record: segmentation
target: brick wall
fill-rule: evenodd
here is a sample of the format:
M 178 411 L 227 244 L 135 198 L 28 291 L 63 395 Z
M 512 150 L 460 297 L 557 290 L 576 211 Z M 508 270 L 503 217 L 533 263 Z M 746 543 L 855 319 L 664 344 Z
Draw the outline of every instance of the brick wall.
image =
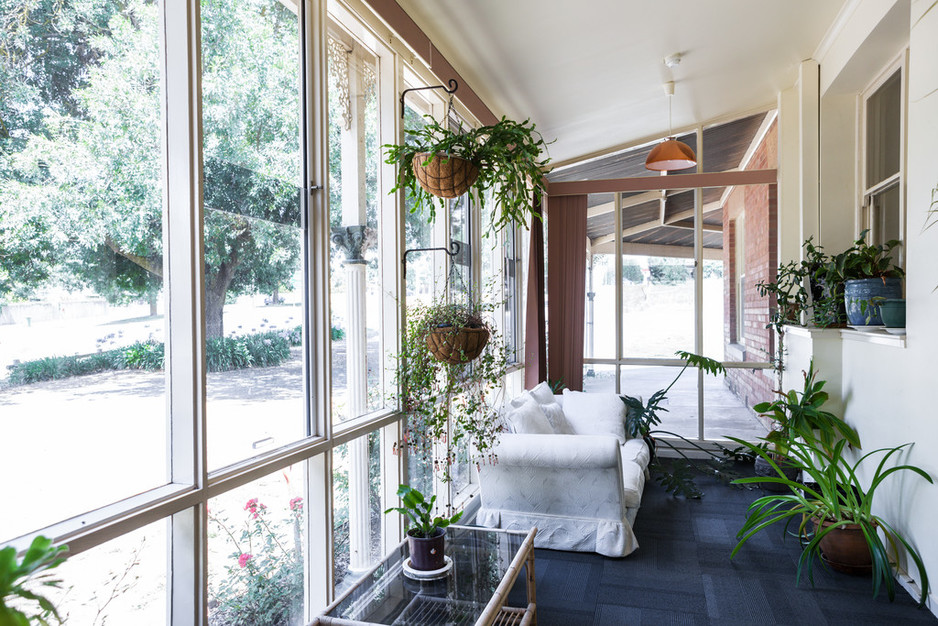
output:
M 774 275 L 777 264 L 777 185 L 737 186 L 728 197 L 723 213 L 724 246 L 723 251 L 724 275 L 724 334 L 726 359 L 759 362 L 769 361 L 775 350 L 774 331 L 768 328 L 770 300 L 760 297 L 755 285 L 760 282 L 768 282 Z M 729 369 L 726 381 L 730 389 L 748 406 L 770 399 L 775 385 L 774 370 Z M 777 168 L 777 121 L 769 130 L 746 169 L 751 170 Z M 744 231 L 741 238 L 745 249 L 745 275 L 743 287 L 744 314 L 742 328 L 737 328 L 737 244 L 740 238 L 737 229 L 740 217 L 744 213 Z

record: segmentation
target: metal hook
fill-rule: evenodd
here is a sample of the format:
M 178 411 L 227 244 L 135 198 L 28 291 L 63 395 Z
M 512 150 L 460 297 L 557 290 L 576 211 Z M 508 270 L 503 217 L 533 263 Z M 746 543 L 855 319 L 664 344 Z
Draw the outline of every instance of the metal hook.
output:
M 458 90 L 458 82 L 454 79 L 449 79 L 448 83 L 449 87 L 448 89 L 445 85 L 428 86 L 405 89 L 400 96 L 401 114 L 401 119 L 405 118 L 405 96 L 408 92 L 431 89 L 442 89 L 447 93 L 451 95 L 450 104 L 452 101 L 452 95 Z

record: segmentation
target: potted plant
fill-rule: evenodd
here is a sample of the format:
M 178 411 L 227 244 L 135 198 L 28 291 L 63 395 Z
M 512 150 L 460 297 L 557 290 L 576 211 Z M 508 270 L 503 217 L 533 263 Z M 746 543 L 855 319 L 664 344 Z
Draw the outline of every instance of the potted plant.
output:
M 493 307 L 486 305 L 466 305 L 435 302 L 428 305 L 419 305 L 408 308 L 407 324 L 398 361 L 398 384 L 400 408 L 409 415 L 404 438 L 410 451 L 425 458 L 433 458 L 435 444 L 445 444 L 447 452 L 446 458 L 435 464 L 443 480 L 448 480 L 457 447 L 463 441 L 469 443 L 470 461 L 478 463 L 495 460 L 491 451 L 497 443 L 501 429 L 496 400 L 508 363 L 507 351 L 498 333 L 486 320 Z M 476 343 L 462 342 L 458 337 L 467 330 L 476 337 Z M 482 329 L 489 339 L 483 342 L 478 336 Z
M 756 404 L 753 408 L 759 414 L 772 420 L 773 427 L 765 438 L 766 444 L 763 448 L 767 457 L 772 458 L 776 464 L 771 466 L 761 454 L 755 457 L 755 471 L 758 476 L 773 476 L 777 467 L 781 468 L 789 480 L 796 481 L 799 475 L 798 469 L 788 461 L 788 452 L 793 442 L 799 439 L 819 445 L 828 451 L 832 449 L 837 438 L 844 438 L 852 446 L 860 448 L 859 437 L 855 430 L 841 419 L 822 407 L 830 396 L 823 388 L 827 381 L 815 381 L 816 376 L 812 359 L 807 372 L 803 372 L 805 385 L 800 393 L 792 389 L 787 392 L 777 391 L 778 400 Z M 786 489 L 771 481 L 767 481 L 763 487 L 769 490 Z
M 539 199 L 544 190 L 542 177 L 550 159 L 540 157 L 547 144 L 530 120 L 519 123 L 505 118 L 493 125 L 465 129 L 461 124 L 452 129 L 427 115 L 423 128 L 405 131 L 406 139 L 403 145 L 386 144 L 386 163 L 398 166 L 396 185 L 391 191 L 406 190 L 414 201 L 414 210 L 427 209 L 431 221 L 435 219 L 436 201 L 461 195 L 469 189 L 475 189 L 479 200 L 484 206 L 486 191 L 491 191 L 498 209 L 492 227 L 498 230 L 510 223 L 524 224 L 532 206 L 532 199 Z
M 796 523 L 803 547 L 796 574 L 796 583 L 804 570 L 813 584 L 813 565 L 815 555 L 836 570 L 848 573 L 872 572 L 874 597 L 884 584 L 890 600 L 895 598 L 895 584 L 892 567 L 896 559 L 897 544 L 901 544 L 917 569 L 921 592 L 920 603 L 924 604 L 929 592 L 928 576 L 920 555 L 899 532 L 882 517 L 872 512 L 875 493 L 885 479 L 898 472 L 912 472 L 932 483 L 931 477 L 921 468 L 906 464 L 887 467 L 889 459 L 912 444 L 874 450 L 851 463 L 844 455 L 849 440 L 841 439 L 830 449 L 820 444 L 820 440 L 789 442 L 787 459 L 808 479 L 803 483 L 790 480 L 771 456 L 760 445 L 730 438 L 764 458 L 777 473 L 771 477 L 749 477 L 736 480 L 739 484 L 772 481 L 786 488 L 786 492 L 762 496 L 750 505 L 745 523 L 737 534 L 738 542 L 731 554 L 731 558 L 758 532 L 779 522 Z M 882 454 L 865 489 L 859 478 L 860 468 L 866 460 Z
M 663 405 L 671 388 L 676 384 L 686 369 L 692 365 L 714 375 L 727 373 L 722 364 L 710 358 L 680 350 L 677 354 L 685 363 L 668 387 L 652 393 L 647 402 L 628 395 L 620 396 L 627 408 L 626 419 L 626 430 L 631 438 L 641 437 L 649 447 L 650 455 L 649 470 L 668 492 L 690 498 L 700 498 L 702 494 L 694 481 L 694 475 L 700 473 L 716 476 L 728 482 L 739 475 L 733 470 L 733 462 L 739 460 L 739 449 L 733 450 L 717 445 L 718 453 L 676 433 L 658 428 L 662 420 L 660 413 L 669 411 Z M 664 463 L 657 451 L 659 444 L 668 448 L 678 456 Z M 690 450 L 694 451 L 693 457 L 686 453 Z M 680 440 L 680 445 L 674 440 Z
M 410 567 L 419 571 L 434 571 L 442 569 L 445 565 L 444 551 L 445 547 L 445 528 L 459 521 L 462 515 L 461 511 L 450 517 L 433 516 L 433 507 L 437 496 L 432 496 L 428 501 L 423 494 L 407 485 L 400 485 L 397 494 L 404 506 L 388 508 L 385 513 L 396 511 L 410 520 L 412 525 L 407 532 L 408 544 L 410 556 Z
M 881 325 L 882 321 L 879 311 L 878 299 L 902 298 L 903 269 L 894 264 L 891 253 L 901 243 L 895 239 L 884 244 L 870 245 L 865 240 L 868 230 L 864 230 L 853 246 L 834 258 L 835 269 L 845 278 L 845 303 L 849 324 L 854 325 Z
M 61 624 L 61 619 L 53 603 L 46 597 L 37 592 L 36 587 L 60 588 L 61 581 L 53 578 L 49 570 L 56 568 L 65 560 L 66 546 L 53 547 L 52 540 L 41 535 L 34 538 L 21 560 L 17 560 L 17 551 L 13 546 L 9 546 L 0 550 L 0 623 L 4 626 L 27 626 L 35 621 L 40 624 L 48 624 L 52 617 Z M 38 603 L 38 607 L 25 608 L 27 604 L 33 602 Z M 10 606 L 9 601 L 14 599 L 18 601 L 17 607 Z

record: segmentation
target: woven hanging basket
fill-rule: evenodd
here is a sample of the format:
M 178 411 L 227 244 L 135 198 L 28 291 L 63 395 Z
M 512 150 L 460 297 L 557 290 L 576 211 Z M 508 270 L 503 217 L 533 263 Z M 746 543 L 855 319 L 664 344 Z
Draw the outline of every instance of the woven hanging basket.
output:
M 463 195 L 476 180 L 479 175 L 479 169 L 470 162 L 460 157 L 441 154 L 433 155 L 424 152 L 415 154 L 412 160 L 412 166 L 418 183 L 432 195 L 443 198 L 454 198 Z M 430 156 L 434 156 L 425 166 L 424 164 Z
M 489 338 L 489 331 L 484 328 L 474 328 L 464 327 L 455 332 L 450 327 L 429 332 L 426 337 L 427 346 L 431 353 L 437 360 L 451 364 L 462 364 L 477 358 L 482 352 Z

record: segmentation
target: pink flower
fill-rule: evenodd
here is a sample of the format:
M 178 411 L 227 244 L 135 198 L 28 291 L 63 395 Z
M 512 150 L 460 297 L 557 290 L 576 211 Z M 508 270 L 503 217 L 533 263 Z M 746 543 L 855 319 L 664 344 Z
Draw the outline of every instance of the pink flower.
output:
M 249 560 L 252 558 L 252 554 L 242 553 L 238 559 L 239 567 L 244 568 Z
M 252 515 L 253 519 L 257 519 L 259 515 L 259 512 L 265 510 L 266 506 L 261 503 L 259 503 L 257 498 L 253 498 L 245 504 L 244 509 L 248 511 Z
M 296 497 L 291 499 L 289 503 L 290 509 L 291 511 L 298 512 L 302 511 L 303 503 L 303 497 Z

